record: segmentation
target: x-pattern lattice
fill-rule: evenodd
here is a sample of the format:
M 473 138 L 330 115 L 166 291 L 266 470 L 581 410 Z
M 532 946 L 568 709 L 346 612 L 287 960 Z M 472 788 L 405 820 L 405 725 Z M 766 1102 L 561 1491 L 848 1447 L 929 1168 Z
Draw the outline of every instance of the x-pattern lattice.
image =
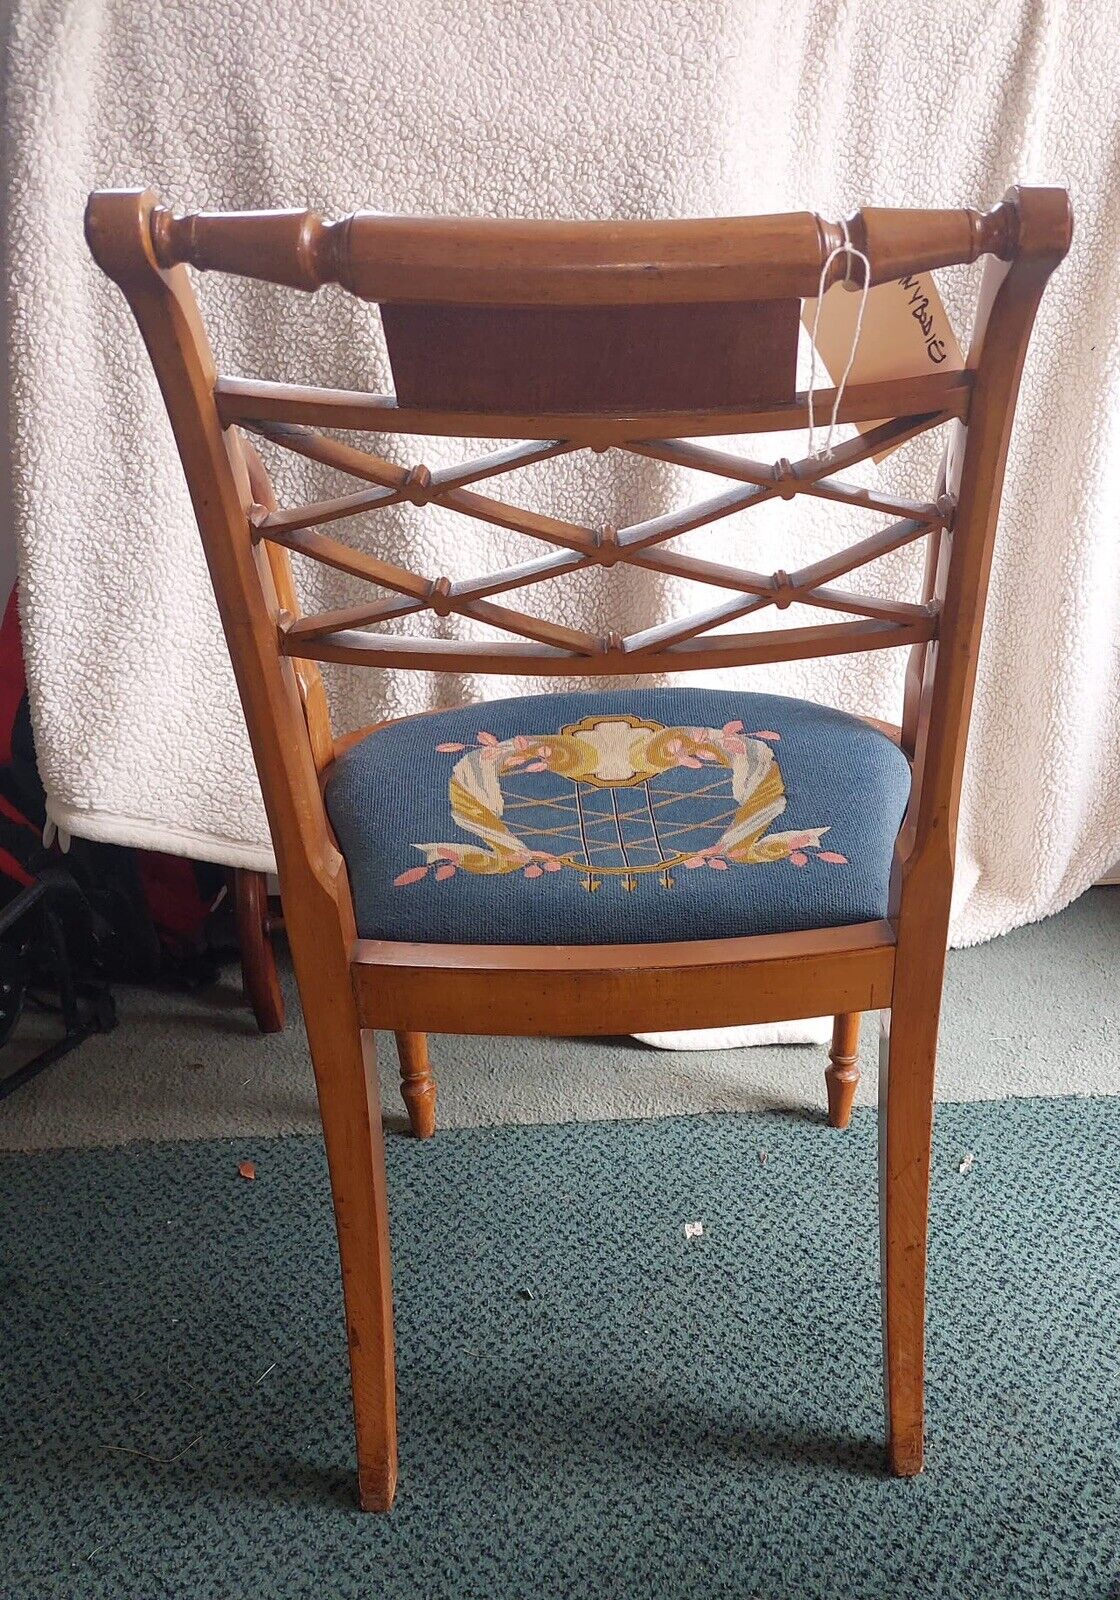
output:
M 566 439 L 516 445 L 437 472 L 420 465 L 407 469 L 303 425 L 255 420 L 241 425 L 272 443 L 353 476 L 370 486 L 353 493 L 290 509 L 252 508 L 250 519 L 257 535 L 390 592 L 366 603 L 292 620 L 284 628 L 284 649 L 292 655 L 321 653 L 313 647 L 358 629 L 429 610 L 442 618 L 454 612 L 549 648 L 595 672 L 595 661 L 614 656 L 667 662 L 686 642 L 767 607 L 785 609 L 795 602 L 865 620 L 878 628 L 877 643 L 890 643 L 892 630 L 909 639 L 934 616 L 931 606 L 882 599 L 837 586 L 835 581 L 947 524 L 953 508 L 944 496 L 937 504 L 914 502 L 854 484 L 835 474 L 943 423 L 946 412 L 895 418 L 836 447 L 827 463 L 812 457 L 768 464 L 686 439 L 632 440 L 616 448 L 732 481 L 729 488 L 677 510 L 629 526 L 596 528 L 536 513 L 470 487 L 541 461 L 586 448 Z M 489 574 L 458 581 L 428 577 L 346 544 L 319 529 L 335 521 L 400 504 L 435 505 L 554 546 L 553 553 Z M 888 515 L 896 519 L 875 533 L 794 572 L 762 573 L 665 548 L 677 537 L 768 501 L 805 495 Z M 583 569 L 621 563 L 729 591 L 731 598 L 677 620 L 625 636 L 612 632 L 603 638 L 535 616 L 494 600 Z
M 512 778 L 506 780 L 504 815 L 511 822 L 516 812 L 520 836 L 531 845 L 547 839 L 551 849 L 561 852 L 571 864 L 581 863 L 587 868 L 586 888 L 599 888 L 597 873 L 619 874 L 624 888 L 634 890 L 640 874 L 659 873 L 666 888 L 673 884 L 668 868 L 695 851 L 699 834 L 717 838 L 738 813 L 729 772 L 723 771 L 715 779 L 684 790 L 650 780 L 631 786 L 588 789 L 576 779 L 563 779 L 560 794 L 524 793 Z M 707 800 L 709 811 L 697 815 L 697 803 Z M 687 815 L 670 812 L 671 807 L 685 806 Z M 543 820 L 558 814 L 560 823 Z
M 724 774 L 717 781 L 686 791 L 656 788 L 652 783 L 640 785 L 635 792 L 624 791 L 623 807 L 628 801 L 632 809 L 620 809 L 619 791 L 610 791 L 611 811 L 597 814 L 584 808 L 577 784 L 572 783 L 573 798 L 568 800 L 551 796 L 543 799 L 538 795 L 506 799 L 505 816 L 524 810 L 532 813 L 553 812 L 569 815 L 573 820 L 559 825 L 526 824 L 526 830 L 536 837 L 566 838 L 577 843 L 586 842 L 596 830 L 603 830 L 605 842 L 612 842 L 622 823 L 635 822 L 650 830 L 648 839 L 625 839 L 624 849 L 658 849 L 659 843 L 682 834 L 694 833 L 701 828 L 719 832 L 734 819 L 737 809 Z M 707 796 L 717 797 L 724 808 L 699 818 L 691 814 L 685 822 L 670 823 L 654 815 L 673 805 L 684 804 L 694 811 L 696 801 Z

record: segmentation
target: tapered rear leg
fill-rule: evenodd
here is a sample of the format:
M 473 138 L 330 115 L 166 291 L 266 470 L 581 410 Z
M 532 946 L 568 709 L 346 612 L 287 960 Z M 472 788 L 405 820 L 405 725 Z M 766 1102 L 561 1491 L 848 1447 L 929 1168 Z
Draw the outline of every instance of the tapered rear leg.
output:
M 881 1014 L 879 1085 L 881 1261 L 883 1304 L 884 1369 L 889 1461 L 892 1473 L 910 1477 L 922 1471 L 924 1447 L 924 1369 L 926 1280 L 934 1077 L 942 974 L 936 971 L 908 984 L 896 970 L 894 1008 Z
M 397 1032 L 395 1036 L 400 1064 L 401 1089 L 413 1135 L 422 1139 L 430 1138 L 435 1130 L 437 1091 L 431 1071 L 426 1033 Z
M 309 962 L 300 960 L 299 939 L 292 941 L 313 1064 L 331 1182 L 342 1277 L 356 1437 L 360 1505 L 366 1510 L 388 1510 L 393 1501 L 397 1478 L 396 1389 L 389 1230 L 384 1147 L 373 1035 L 360 1029 L 346 958 L 324 949 Z
M 830 1064 L 825 1072 L 828 1101 L 828 1118 L 830 1126 L 843 1130 L 849 1125 L 854 1098 L 861 1076 L 857 1062 L 861 1019 L 861 1013 L 848 1013 L 835 1016 L 830 1056 Z
M 266 874 L 239 867 L 232 872 L 233 897 L 245 997 L 254 1014 L 260 1032 L 266 1034 L 282 1031 L 285 1023 L 285 1011 L 271 936 L 275 928 L 269 907 Z

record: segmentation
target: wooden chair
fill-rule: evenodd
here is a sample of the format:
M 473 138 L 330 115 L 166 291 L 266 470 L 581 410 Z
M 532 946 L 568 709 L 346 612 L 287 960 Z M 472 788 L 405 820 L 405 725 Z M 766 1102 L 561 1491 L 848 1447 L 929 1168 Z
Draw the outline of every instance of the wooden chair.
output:
M 371 1029 L 397 1033 L 413 1110 L 433 1105 L 424 1037 L 429 1032 L 541 1035 L 714 1027 L 832 1012 L 839 1020 L 829 1087 L 836 1115 L 852 1074 L 859 1012 L 880 1010 L 884 1333 L 890 1468 L 905 1476 L 922 1469 L 925 1272 L 934 1071 L 961 773 L 1002 480 L 1021 369 L 1040 295 L 1071 239 L 1069 200 L 1062 189 L 1016 188 L 989 212 L 863 209 L 846 226 L 870 259 L 873 282 L 987 258 L 966 370 L 848 388 L 839 418 L 879 424 L 823 460 L 756 462 L 698 440 L 804 426 L 808 407 L 793 378 L 800 297 L 812 296 L 842 228 L 810 213 L 703 221 L 598 224 L 401 218 L 364 212 L 331 224 L 310 212 L 174 215 L 149 192 L 96 192 L 87 206 L 87 237 L 97 262 L 125 293 L 147 345 L 184 464 L 263 786 L 321 1107 L 342 1266 L 362 1506 L 388 1508 L 398 1475 L 386 1176 Z M 652 675 L 902 646 L 910 650 L 900 737 L 909 797 L 877 916 L 746 936 L 589 943 L 486 943 L 358 936 L 370 864 L 347 867 L 323 800 L 384 779 L 369 750 L 417 750 L 425 717 L 392 724 L 366 739 L 333 739 L 317 662 L 562 677 Z M 189 264 L 312 291 L 330 282 L 380 306 L 398 393 L 375 395 L 219 376 L 184 266 Z M 629 528 L 584 526 L 528 511 L 478 490 L 480 481 L 562 452 L 628 450 L 724 479 L 715 497 Z M 540 887 L 605 917 L 603 893 L 571 899 L 578 873 L 593 887 L 592 861 L 509 845 L 505 821 L 492 848 L 449 822 L 450 845 L 410 841 L 412 863 L 362 914 L 364 927 L 461 902 L 486 911 L 486 894 Z M 801 494 L 888 514 L 889 527 L 797 572 L 764 574 L 674 551 L 674 536 L 768 499 Z M 401 501 L 436 504 L 543 542 L 543 558 L 461 581 L 417 574 L 343 544 L 324 526 Z M 598 637 L 495 600 L 578 570 L 620 562 L 713 585 L 723 596 L 711 609 L 635 635 Z M 771 893 L 774 851 L 790 884 L 847 884 L 840 866 L 796 870 L 807 850 L 763 831 L 673 864 L 682 894 Z M 950 437 L 932 499 L 912 502 L 850 484 L 839 471 L 942 425 Z M 331 437 L 327 429 L 528 440 L 443 471 L 403 467 Z M 351 473 L 363 487 L 326 502 L 280 509 L 247 434 Z M 927 544 L 924 590 L 918 602 L 884 602 L 835 585 L 843 574 L 917 539 Z M 776 783 L 761 729 L 672 729 L 682 767 L 732 771 L 748 757 Z M 325 615 L 300 616 L 287 561 L 292 550 L 371 582 L 370 600 Z M 502 643 L 393 633 L 383 625 L 430 611 L 503 629 Z M 549 745 L 479 733 L 469 759 L 486 780 L 486 750 L 498 747 L 497 782 L 519 762 L 551 774 Z M 844 619 L 771 631 L 711 631 L 742 616 L 798 602 Z M 896 778 L 899 750 L 865 729 L 871 757 Z M 658 913 L 675 916 L 684 900 L 662 893 Z M 638 899 L 612 888 L 614 916 Z M 633 745 L 648 754 L 653 718 Z M 456 726 L 486 727 L 464 709 Z

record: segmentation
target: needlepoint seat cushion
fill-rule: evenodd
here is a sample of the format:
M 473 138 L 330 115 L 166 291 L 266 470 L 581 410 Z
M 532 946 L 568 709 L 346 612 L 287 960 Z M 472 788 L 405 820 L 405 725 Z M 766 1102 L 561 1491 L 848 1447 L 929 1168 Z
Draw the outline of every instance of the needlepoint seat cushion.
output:
M 542 694 L 402 719 L 368 735 L 337 760 L 326 784 L 326 806 L 348 868 L 362 938 L 443 943 L 585 944 L 707 940 L 846 925 L 885 916 L 893 848 L 909 796 L 910 770 L 904 754 L 879 730 L 851 716 L 798 699 L 725 690 L 673 687 Z

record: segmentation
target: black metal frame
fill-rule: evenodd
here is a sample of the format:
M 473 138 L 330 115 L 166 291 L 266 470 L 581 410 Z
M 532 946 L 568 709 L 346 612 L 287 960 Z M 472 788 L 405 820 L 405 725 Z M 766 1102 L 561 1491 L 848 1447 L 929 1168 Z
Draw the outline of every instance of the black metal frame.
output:
M 19 1019 L 28 990 L 33 989 L 44 964 L 48 965 L 59 997 L 64 1034 L 14 1071 L 0 1078 L 0 1100 L 10 1094 L 79 1045 L 92 1033 L 112 1030 L 117 1021 L 115 1005 L 109 986 L 96 980 L 76 976 L 61 910 L 70 902 L 88 913 L 88 903 L 77 881 L 62 867 L 50 866 L 0 910 L 0 1047 L 9 1041 Z M 25 939 L 10 937 L 37 912 L 42 934 L 36 943 L 34 927 L 28 927 Z

